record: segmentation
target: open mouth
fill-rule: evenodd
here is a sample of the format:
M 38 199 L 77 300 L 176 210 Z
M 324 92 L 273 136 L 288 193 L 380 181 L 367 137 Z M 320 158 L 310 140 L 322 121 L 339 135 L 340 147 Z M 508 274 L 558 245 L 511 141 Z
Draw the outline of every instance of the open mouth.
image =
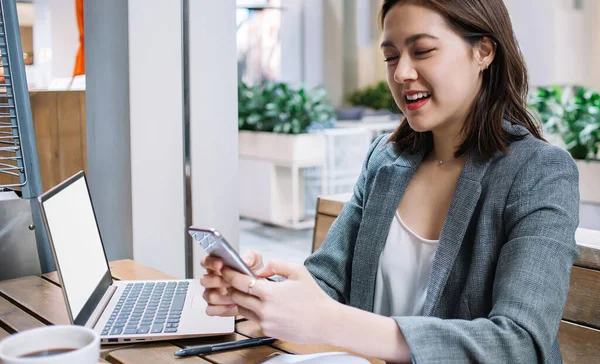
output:
M 405 95 L 405 99 L 408 105 L 409 104 L 415 104 L 423 101 L 430 98 L 431 97 L 431 93 L 425 92 L 421 92 L 411 95 Z

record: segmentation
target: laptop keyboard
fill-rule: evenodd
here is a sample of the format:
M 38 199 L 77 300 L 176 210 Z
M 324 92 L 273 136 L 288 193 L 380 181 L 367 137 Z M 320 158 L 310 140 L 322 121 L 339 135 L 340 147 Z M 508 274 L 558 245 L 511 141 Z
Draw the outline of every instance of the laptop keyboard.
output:
M 177 332 L 189 284 L 187 281 L 172 281 L 169 282 L 128 283 L 101 334 L 102 336 L 145 334 L 173 333 Z

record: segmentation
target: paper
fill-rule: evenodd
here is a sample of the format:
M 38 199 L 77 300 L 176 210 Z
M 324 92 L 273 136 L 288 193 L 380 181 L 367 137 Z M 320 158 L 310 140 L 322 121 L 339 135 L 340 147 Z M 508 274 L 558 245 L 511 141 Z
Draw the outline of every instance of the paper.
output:
M 259 363 L 262 364 L 315 364 L 319 363 L 328 364 L 369 364 L 369 361 L 363 358 L 343 352 L 327 352 L 321 353 L 304 355 L 280 354 Z

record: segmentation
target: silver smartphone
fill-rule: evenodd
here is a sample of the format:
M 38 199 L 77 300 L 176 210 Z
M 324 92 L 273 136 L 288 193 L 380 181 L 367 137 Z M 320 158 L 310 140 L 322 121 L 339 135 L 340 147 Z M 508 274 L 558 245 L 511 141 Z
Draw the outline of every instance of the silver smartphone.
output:
M 222 259 L 225 265 L 241 273 L 254 277 L 256 277 L 251 270 L 243 261 L 239 255 L 228 243 L 218 230 L 210 228 L 211 229 L 197 228 L 192 226 L 188 228 L 188 232 L 192 237 L 204 250 L 208 254 Z

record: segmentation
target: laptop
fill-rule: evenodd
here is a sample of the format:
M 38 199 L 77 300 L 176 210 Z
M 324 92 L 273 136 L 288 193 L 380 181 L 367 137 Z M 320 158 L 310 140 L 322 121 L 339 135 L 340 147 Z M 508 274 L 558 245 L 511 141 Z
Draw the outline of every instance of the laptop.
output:
M 211 317 L 205 314 L 206 304 L 202 296 L 204 289 L 197 280 L 113 281 L 97 222 L 85 175 L 82 171 L 40 196 L 38 200 L 59 276 L 71 323 L 92 328 L 99 333 L 103 344 L 115 344 L 148 341 L 168 340 L 194 337 L 224 335 L 234 332 L 234 317 Z

